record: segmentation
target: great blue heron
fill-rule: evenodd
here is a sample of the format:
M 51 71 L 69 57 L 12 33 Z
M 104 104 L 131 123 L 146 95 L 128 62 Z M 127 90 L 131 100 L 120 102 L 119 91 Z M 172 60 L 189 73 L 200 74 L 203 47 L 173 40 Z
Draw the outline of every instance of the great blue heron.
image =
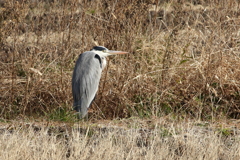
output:
M 106 57 L 110 55 L 121 54 L 125 54 L 129 52 L 117 51 L 109 50 L 106 48 L 102 46 L 95 46 L 91 51 L 87 51 L 81 54 L 76 62 L 72 78 L 72 91 L 74 102 L 73 106 L 74 108 L 78 113 L 80 119 L 86 116 L 87 114 L 88 109 L 92 102 L 97 92 L 99 83 L 100 81 L 102 71 L 106 65 Z

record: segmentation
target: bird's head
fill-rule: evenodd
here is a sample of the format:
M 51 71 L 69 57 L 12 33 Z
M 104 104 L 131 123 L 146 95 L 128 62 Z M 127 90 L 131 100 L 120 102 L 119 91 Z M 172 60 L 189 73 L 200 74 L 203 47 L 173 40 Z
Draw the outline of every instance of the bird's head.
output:
M 120 51 L 108 50 L 106 47 L 102 46 L 94 46 L 92 50 L 90 50 L 98 53 L 96 54 L 100 54 L 98 55 L 105 57 L 111 55 L 121 54 L 125 54 L 129 52 Z

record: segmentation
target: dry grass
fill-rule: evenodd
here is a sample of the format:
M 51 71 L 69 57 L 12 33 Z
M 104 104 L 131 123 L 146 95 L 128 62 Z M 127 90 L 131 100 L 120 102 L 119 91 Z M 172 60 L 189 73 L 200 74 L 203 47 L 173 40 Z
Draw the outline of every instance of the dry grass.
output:
M 82 123 L 69 128 L 68 124 L 57 127 L 43 126 L 37 126 L 36 124 L 22 125 L 15 122 L 15 125 L 10 125 L 5 129 L 0 126 L 0 159 L 10 160 L 23 159 L 55 159 L 59 160 L 64 159 L 150 159 L 180 159 L 178 160 L 186 159 L 190 160 L 201 159 L 225 159 L 238 160 L 240 157 L 240 143 L 239 130 L 234 129 L 222 130 L 216 129 L 213 124 L 205 123 L 200 124 L 188 122 L 182 123 L 167 122 L 162 119 L 154 123 L 150 122 L 146 123 L 147 127 L 140 123 L 139 118 L 126 121 L 119 122 L 105 122 L 100 125 L 85 124 L 85 128 Z M 132 125 L 126 128 L 126 122 L 128 122 Z
M 229 126 L 222 123 L 223 119 L 233 118 L 237 120 L 240 116 L 240 13 L 239 2 L 234 0 L 223 1 L 197 0 L 174 0 L 162 1 L 118 0 L 114 1 L 102 0 L 95 1 L 85 0 L 58 1 L 32 0 L 19 1 L 18 0 L 0 1 L 1 8 L 0 13 L 0 121 L 37 118 L 40 125 L 21 125 L 17 122 L 0 124 L 0 159 L 232 159 L 236 160 L 240 159 L 240 151 L 239 122 Z M 131 52 L 126 56 L 109 57 L 108 65 L 103 73 L 97 97 L 91 108 L 88 122 L 81 121 L 76 124 L 70 124 L 76 120 L 71 112 L 72 105 L 71 84 L 71 77 L 75 61 L 79 54 L 90 49 L 96 44 L 103 45 L 110 49 L 121 50 Z M 50 119 L 66 121 L 69 123 L 54 124 Z M 195 123 L 202 120 L 209 120 L 215 123 Z M 47 126 L 43 126 L 44 121 L 40 119 L 48 119 Z M 112 119 L 102 124 L 101 119 Z M 164 121 L 164 116 L 170 118 Z M 188 122 L 188 117 L 193 122 Z
M 240 94 L 240 67 L 239 63 L 240 49 L 240 14 L 239 3 L 233 0 L 227 1 L 181 1 L 173 0 L 160 2 L 127 0 L 119 1 L 65 1 L 61 2 L 53 1 L 24 1 L 24 2 L 12 0 L 2 4 L 0 22 L 1 29 L 0 50 L 0 84 L 0 113 L 2 118 L 9 119 L 14 117 L 29 116 L 35 117 L 52 115 L 61 113 L 65 116 L 71 115 L 70 111 L 72 103 L 71 88 L 71 75 L 75 61 L 80 53 L 90 49 L 97 43 L 106 47 L 130 52 L 129 56 L 119 56 L 111 58 L 108 67 L 104 72 L 98 94 L 90 117 L 94 119 L 138 116 L 143 117 L 160 116 L 168 114 L 190 117 L 196 117 L 200 119 L 213 119 L 225 116 L 233 118 L 239 118 Z

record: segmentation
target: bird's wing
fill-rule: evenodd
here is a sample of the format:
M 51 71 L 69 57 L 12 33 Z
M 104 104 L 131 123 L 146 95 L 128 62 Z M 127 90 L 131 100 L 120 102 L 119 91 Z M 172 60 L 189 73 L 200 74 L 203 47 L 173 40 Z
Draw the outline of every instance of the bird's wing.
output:
M 74 105 L 73 105 L 76 111 L 80 112 L 80 118 L 84 117 L 87 113 L 88 107 L 89 107 L 97 92 L 100 79 L 102 70 L 101 65 L 101 58 L 93 52 L 89 51 L 81 54 L 78 59 L 75 66 L 72 79 L 72 90 L 74 101 Z

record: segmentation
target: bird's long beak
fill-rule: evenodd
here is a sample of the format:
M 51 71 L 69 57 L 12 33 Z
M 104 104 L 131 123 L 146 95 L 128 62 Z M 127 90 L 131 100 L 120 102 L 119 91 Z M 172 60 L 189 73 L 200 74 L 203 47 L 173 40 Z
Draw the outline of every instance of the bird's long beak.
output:
M 109 50 L 109 52 L 108 53 L 112 55 L 119 54 L 127 54 L 128 52 L 121 51 L 117 51 Z

